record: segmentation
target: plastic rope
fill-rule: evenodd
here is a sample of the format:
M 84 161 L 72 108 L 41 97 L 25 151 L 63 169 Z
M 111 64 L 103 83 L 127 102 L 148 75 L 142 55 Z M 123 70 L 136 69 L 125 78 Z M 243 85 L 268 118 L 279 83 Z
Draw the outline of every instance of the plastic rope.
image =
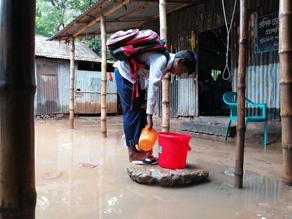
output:
M 222 78 L 225 80 L 229 80 L 231 75 L 231 74 L 228 63 L 229 57 L 229 45 L 230 37 L 230 33 L 232 26 L 233 21 L 236 7 L 237 1 L 238 0 L 235 0 L 232 16 L 230 26 L 228 27 L 227 19 L 226 16 L 224 0 L 222 0 L 222 6 L 223 10 L 224 18 L 225 23 L 227 32 L 227 37 L 226 54 L 226 64 L 222 74 Z M 224 77 L 226 69 L 228 73 L 227 77 Z

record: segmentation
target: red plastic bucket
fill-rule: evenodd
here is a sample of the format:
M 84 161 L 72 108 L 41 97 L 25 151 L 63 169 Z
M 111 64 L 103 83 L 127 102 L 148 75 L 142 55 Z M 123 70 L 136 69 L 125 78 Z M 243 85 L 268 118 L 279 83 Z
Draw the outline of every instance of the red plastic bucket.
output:
M 162 132 L 158 133 L 158 137 L 159 135 L 158 142 L 159 147 L 158 150 L 158 162 L 159 166 L 166 168 L 173 169 L 182 169 L 186 167 L 187 152 L 191 150 L 189 143 L 191 136 L 189 135 L 176 133 L 166 132 Z

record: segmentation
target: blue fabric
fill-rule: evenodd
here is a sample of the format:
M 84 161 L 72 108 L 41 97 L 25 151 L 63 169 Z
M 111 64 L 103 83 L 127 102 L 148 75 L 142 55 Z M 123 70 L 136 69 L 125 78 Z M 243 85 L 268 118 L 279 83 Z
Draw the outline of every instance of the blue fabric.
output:
M 139 97 L 136 97 L 136 86 L 135 84 L 133 102 L 132 102 L 132 98 L 133 84 L 126 79 L 122 77 L 118 69 L 115 67 L 115 77 L 117 85 L 117 89 L 122 103 L 123 111 L 123 122 L 126 141 L 126 145 L 129 146 L 137 144 L 140 136 L 141 130 L 146 126 L 147 122 L 146 115 L 146 111 L 141 108 L 142 105 L 145 100 L 145 90 L 141 90 L 140 83 L 138 83 L 138 87 Z M 130 110 L 132 104 L 132 111 Z

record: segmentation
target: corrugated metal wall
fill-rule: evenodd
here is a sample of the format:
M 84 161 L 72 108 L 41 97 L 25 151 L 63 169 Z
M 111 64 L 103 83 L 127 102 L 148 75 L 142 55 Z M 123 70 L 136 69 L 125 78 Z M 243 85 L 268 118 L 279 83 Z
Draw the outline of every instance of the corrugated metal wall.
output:
M 34 107 L 35 115 L 43 115 L 60 113 L 69 114 L 70 84 L 70 62 L 66 60 L 47 59 L 37 58 L 35 62 L 35 73 L 37 88 Z M 101 72 L 93 71 L 82 71 L 78 69 L 76 63 L 75 74 L 75 90 L 78 89 L 85 92 L 75 93 L 75 113 L 86 114 L 93 114 L 100 113 L 100 100 L 101 102 L 100 94 L 93 92 L 99 91 L 100 93 L 101 87 L 100 79 Z M 117 113 L 117 92 L 114 74 L 112 74 L 113 81 L 111 83 L 108 73 L 107 90 L 107 113 Z
M 248 58 L 247 66 L 246 91 L 246 96 L 254 102 L 263 103 L 267 103 L 268 120 L 276 120 L 280 119 L 279 114 L 280 107 L 279 102 L 279 60 L 277 51 L 259 54 L 257 53 L 256 40 L 256 21 L 257 17 L 272 13 L 278 11 L 279 5 L 279 0 L 248 0 L 248 11 L 250 16 L 249 23 Z M 194 49 L 198 54 L 198 39 L 199 33 L 218 27 L 225 26 L 221 0 L 205 0 L 198 4 L 182 10 L 169 14 L 167 22 L 168 24 L 168 48 L 177 51 L 185 49 Z M 236 91 L 236 87 L 238 59 L 238 50 L 239 2 L 238 2 L 231 32 L 230 46 L 231 50 L 231 73 L 233 90 Z M 187 86 L 182 88 L 184 93 L 190 89 L 194 89 L 195 98 L 182 105 L 177 101 L 170 102 L 171 108 L 179 108 L 178 117 L 182 112 L 183 116 L 191 116 L 194 111 L 198 116 L 198 95 L 197 91 L 198 83 L 196 79 L 194 85 L 190 81 Z M 226 16 L 227 21 L 231 21 L 232 12 L 234 4 L 234 0 L 225 0 Z M 142 29 L 149 28 L 159 32 L 159 22 L 150 22 L 143 26 Z M 248 114 L 251 115 L 258 113 L 259 109 L 248 109 Z M 190 112 L 186 112 L 184 109 L 180 110 L 180 107 L 191 108 L 196 108 Z M 175 92 L 179 93 L 180 85 Z M 172 106 L 174 104 L 179 104 L 178 107 Z M 200 54 L 197 55 L 200 59 Z M 187 79 L 191 81 L 194 79 Z
M 195 82 L 193 78 L 190 78 L 186 75 L 182 75 L 179 79 L 175 79 L 171 81 L 170 82 L 169 96 L 170 98 L 170 117 L 187 116 L 196 116 L 195 97 L 196 91 L 195 86 Z M 160 85 L 158 102 L 156 106 L 156 112 L 158 116 L 162 116 L 162 85 L 161 87 Z
M 52 112 L 58 112 L 58 104 L 59 100 L 58 89 L 58 80 L 57 69 L 57 65 L 38 65 L 37 68 L 38 74 L 38 78 L 37 78 L 39 85 L 38 83 L 37 89 L 38 113 L 43 112 L 46 114 L 48 114 Z
M 196 97 L 195 80 L 194 82 L 193 78 L 189 78 L 188 75 L 182 75 L 178 81 L 178 115 L 181 116 L 195 116 L 197 112 L 196 111 L 195 103 Z
M 252 101 L 258 103 L 265 103 L 267 107 L 267 115 L 269 120 L 280 120 L 280 99 L 279 76 L 279 60 L 278 51 L 262 53 L 257 53 L 257 28 L 256 22 L 258 17 L 279 11 L 279 0 L 258 0 L 256 1 L 248 1 L 248 7 L 250 15 L 248 31 L 249 30 L 247 63 L 246 76 L 246 97 Z M 247 115 L 260 115 L 260 109 L 251 107 L 252 106 L 247 105 Z M 235 62 L 233 81 L 233 90 L 236 90 L 236 81 L 238 73 L 237 65 L 238 61 L 237 59 L 233 61 Z M 238 54 L 238 45 L 232 49 Z M 236 32 L 234 31 L 233 37 L 236 38 Z
M 178 117 L 178 80 L 174 80 L 170 82 L 169 86 L 170 110 L 170 117 Z M 159 90 L 159 94 L 158 101 L 155 108 L 155 111 L 158 116 L 162 116 L 162 86 L 160 86 Z
M 75 93 L 75 113 L 86 114 L 90 114 L 101 113 L 101 72 L 89 71 L 76 71 L 76 81 L 75 88 L 79 90 L 80 92 Z M 107 104 L 107 113 L 117 113 L 117 91 L 115 79 L 115 75 L 112 74 L 113 81 L 110 81 L 108 75 L 107 86 L 107 98 L 106 96 Z

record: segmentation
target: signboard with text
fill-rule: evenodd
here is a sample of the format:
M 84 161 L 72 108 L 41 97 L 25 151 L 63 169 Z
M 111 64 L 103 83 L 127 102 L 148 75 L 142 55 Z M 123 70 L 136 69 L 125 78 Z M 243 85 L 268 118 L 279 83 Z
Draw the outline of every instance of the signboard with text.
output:
M 270 14 L 264 16 L 258 17 L 257 22 L 257 52 L 260 53 L 268 52 L 272 51 L 276 51 L 278 50 L 279 42 L 279 23 L 278 12 Z

